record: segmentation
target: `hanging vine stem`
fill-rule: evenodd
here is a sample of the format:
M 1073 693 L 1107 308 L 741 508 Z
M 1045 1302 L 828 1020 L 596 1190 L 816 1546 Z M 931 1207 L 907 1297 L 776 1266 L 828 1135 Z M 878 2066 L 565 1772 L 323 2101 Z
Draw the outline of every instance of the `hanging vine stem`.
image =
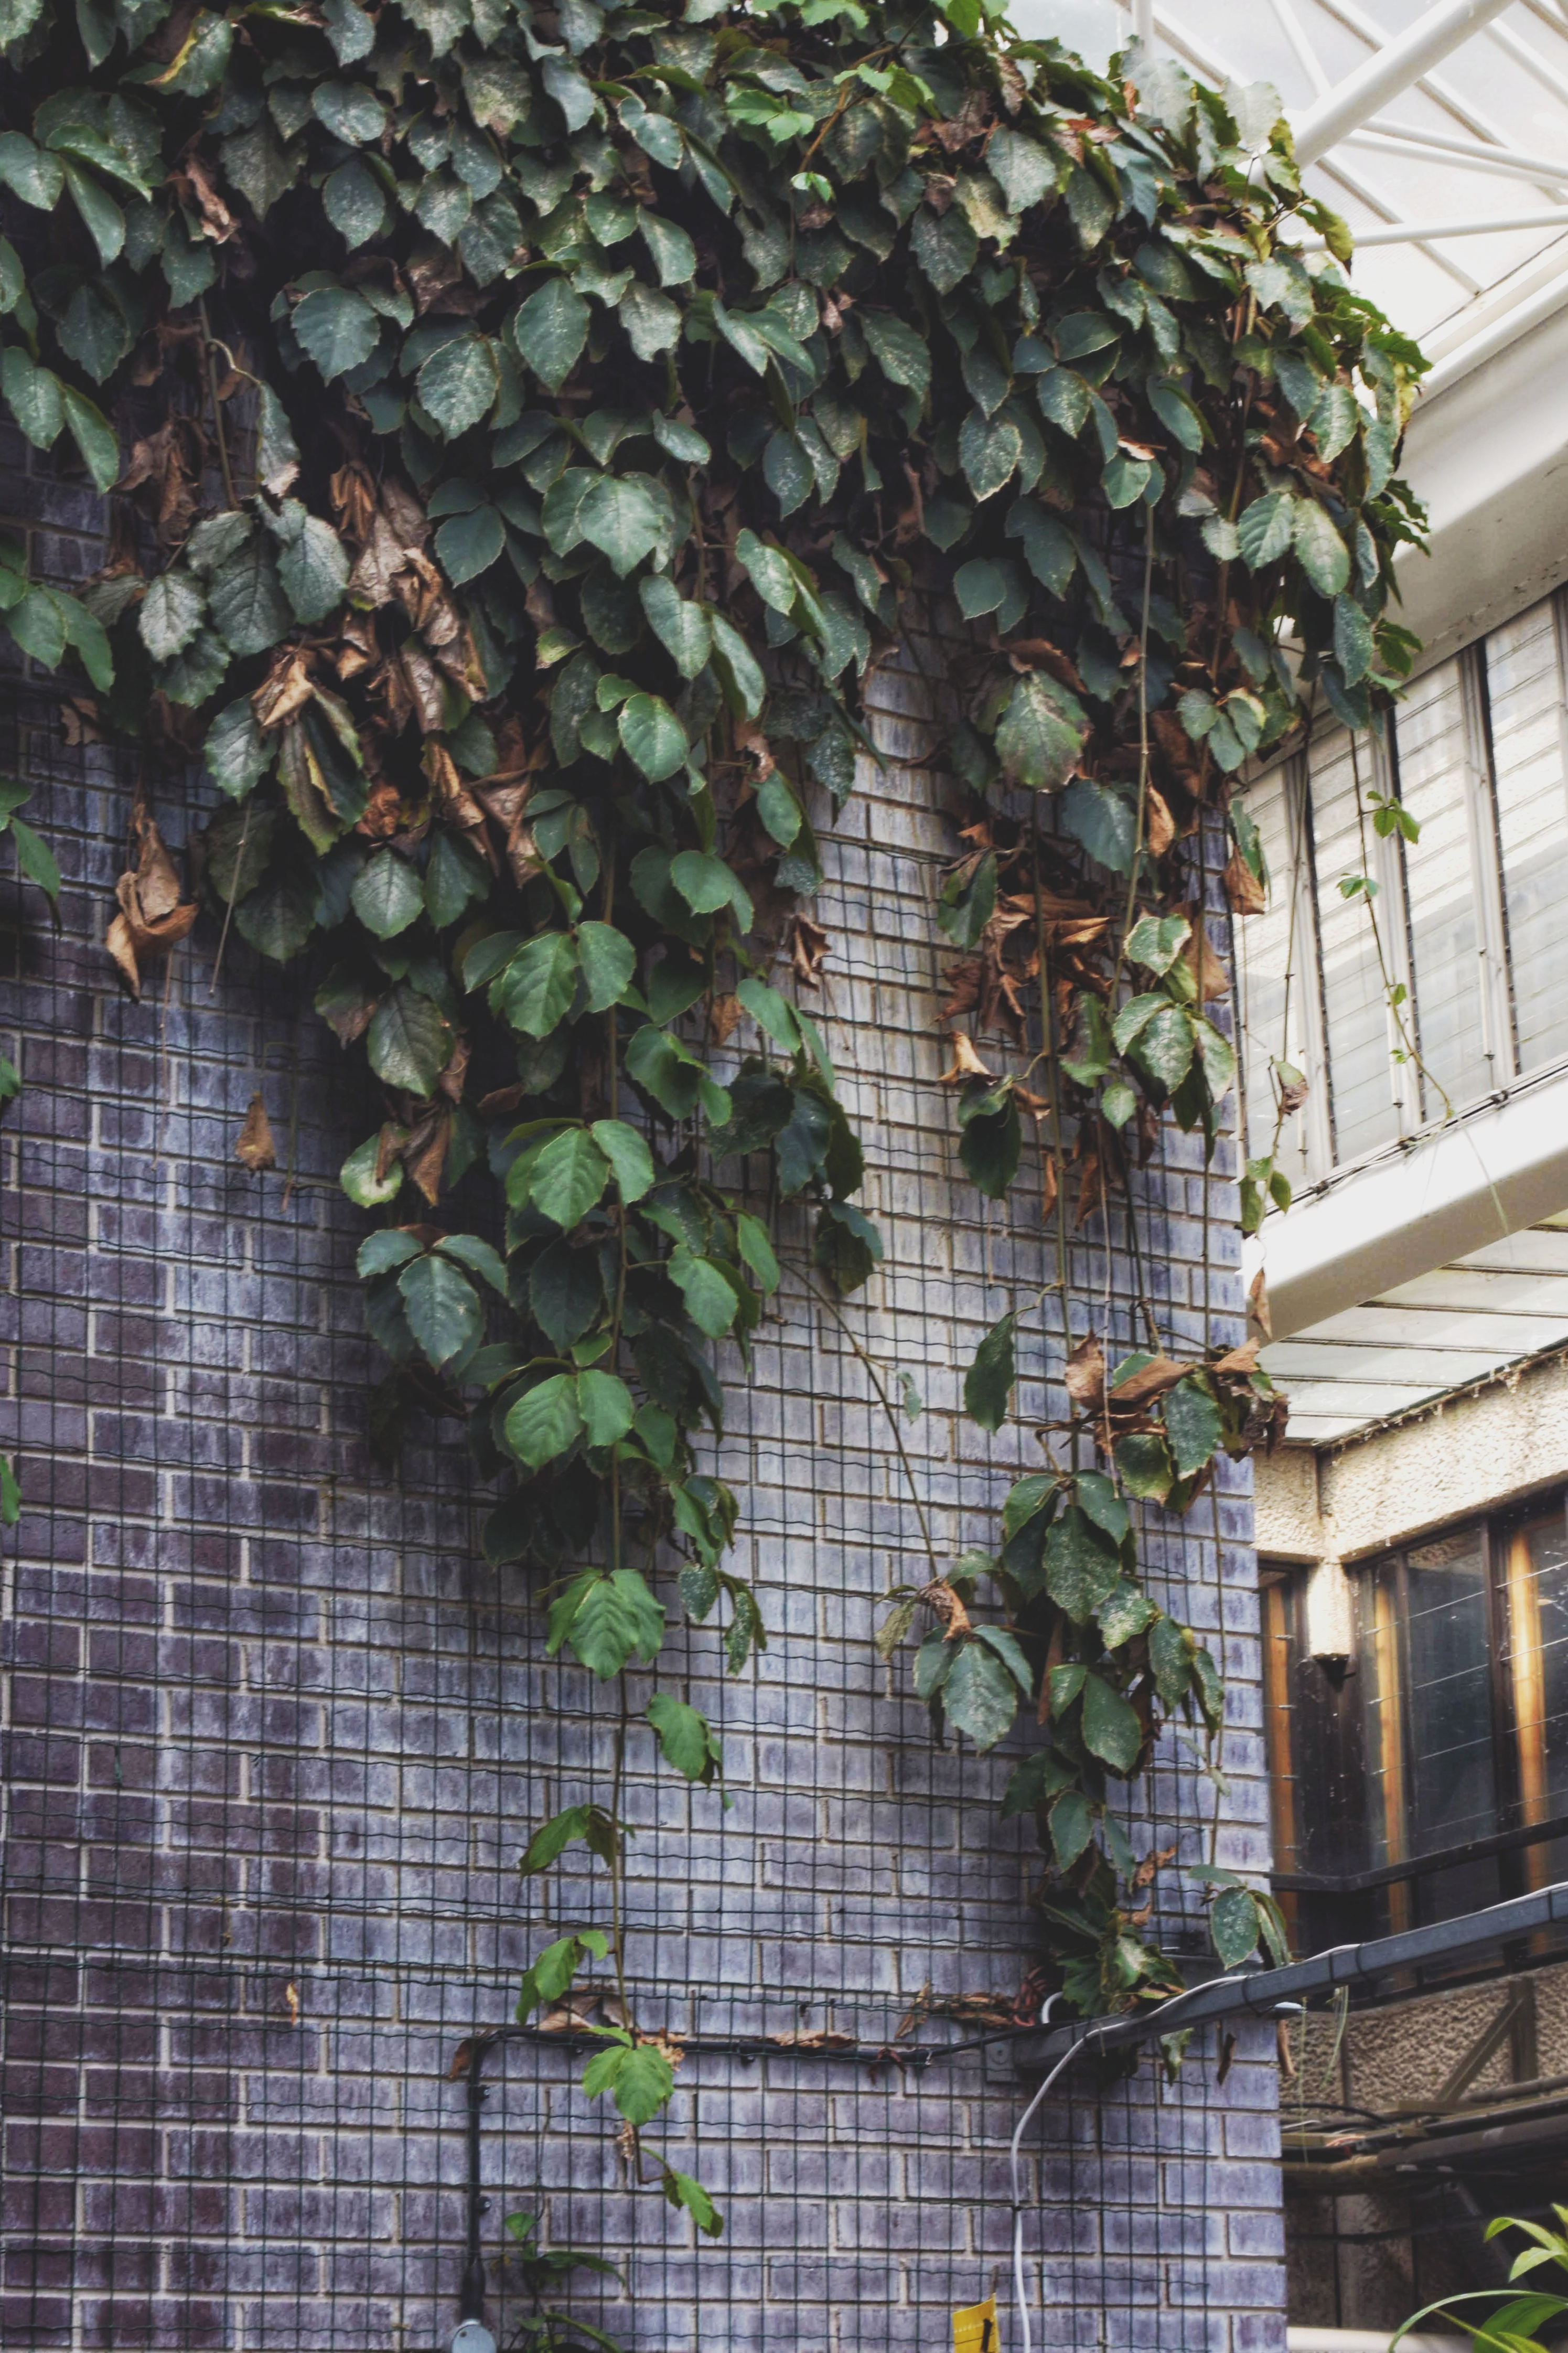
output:
M 1358 829 L 1362 856 L 1362 872 L 1341 880 L 1339 886 L 1342 897 L 1359 897 L 1369 920 L 1386 1007 L 1400 1043 L 1394 1059 L 1410 1062 L 1442 1102 L 1444 1124 L 1451 1123 L 1456 1113 L 1450 1097 L 1422 1058 L 1404 1012 L 1408 992 L 1391 972 L 1374 905 L 1378 886 L 1371 873 L 1366 836 L 1366 818 L 1358 767 L 1354 773 Z M 1373 814 L 1373 828 L 1382 837 L 1396 832 L 1406 839 L 1418 839 L 1419 828 L 1414 818 L 1392 799 L 1378 806 Z
M 215 437 L 218 450 L 226 506 L 230 512 L 238 510 L 231 468 L 214 355 L 216 348 L 211 334 L 205 298 L 198 305 L 208 389 L 213 411 Z
M 813 1299 L 835 1320 L 853 1353 L 864 1368 L 884 1410 L 911 1500 L 934 1583 L 943 1580 L 942 1567 L 932 1540 L 923 1502 L 894 1408 L 884 1385 L 877 1361 L 857 1337 L 838 1304 L 804 1271 L 786 1260 L 783 1261 Z

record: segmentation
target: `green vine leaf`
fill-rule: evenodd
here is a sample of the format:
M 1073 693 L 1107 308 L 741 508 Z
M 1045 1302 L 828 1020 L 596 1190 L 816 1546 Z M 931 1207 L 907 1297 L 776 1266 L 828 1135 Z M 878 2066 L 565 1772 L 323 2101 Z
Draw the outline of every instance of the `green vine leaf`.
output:
M 368 1026 L 367 1043 L 370 1066 L 386 1083 L 422 1097 L 430 1094 L 451 1057 L 454 1033 L 437 1007 L 405 983 L 398 983 L 378 1007 Z
M 576 1225 L 598 1203 L 610 1176 L 610 1163 L 592 1134 L 582 1128 L 569 1128 L 544 1145 L 534 1165 L 529 1197 L 534 1206 L 558 1227 L 568 1229 Z
M 519 1864 L 520 1876 L 530 1877 L 550 1867 L 573 1842 L 584 1841 L 613 1869 L 617 1863 L 621 1831 L 612 1816 L 597 1805 L 584 1804 L 565 1809 L 542 1825 L 531 1841 Z
M 1178 1477 L 1185 1478 L 1205 1466 L 1224 1440 L 1224 1424 L 1219 1407 L 1198 1376 L 1189 1376 L 1176 1385 L 1165 1399 L 1163 1416 L 1165 1432 Z
M 1091 1672 L 1085 1677 L 1082 1696 L 1082 1732 L 1085 1746 L 1121 1775 L 1131 1772 L 1142 1746 L 1143 1728 L 1135 1710 L 1100 1676 Z
M 438 1251 L 414 1260 L 400 1273 L 397 1283 L 411 1332 L 432 1366 L 439 1372 L 476 1346 L 483 1335 L 484 1317 L 479 1300 L 464 1273 Z
M 647 1714 L 658 1735 L 664 1758 L 688 1779 L 708 1785 L 721 1775 L 721 1742 L 699 1710 L 667 1694 L 655 1692 L 647 1704 Z
M 1006 1417 L 1016 1373 L 1015 1346 L 1016 1314 L 1010 1312 L 985 1334 L 965 1377 L 963 1388 L 965 1410 L 981 1428 L 993 1433 L 1000 1429 Z
M 557 1373 L 527 1391 L 507 1412 L 504 1424 L 506 1443 L 518 1459 L 531 1470 L 537 1470 L 566 1451 L 582 1434 L 583 1425 L 574 1377 Z
M 1019 1694 L 1017 1683 L 1008 1662 L 976 1639 L 959 1647 L 940 1685 L 945 1716 L 955 1729 L 970 1737 L 982 1753 L 993 1746 L 1010 1730 L 1016 1714 Z
M 567 1641 L 580 1663 L 603 1682 L 611 1679 L 635 1656 L 649 1662 L 657 1656 L 664 1640 L 665 1614 L 637 1570 L 616 1569 L 605 1576 L 590 1570 L 576 1579 L 552 1609 L 548 1649 L 552 1655 Z
M 1242 1887 L 1224 1887 L 1214 1901 L 1210 1915 L 1211 1935 L 1215 1953 L 1225 1969 L 1233 1968 L 1252 1953 L 1259 1941 L 1261 1924 L 1258 1905 L 1251 1894 Z
M 584 2092 L 592 2097 L 608 2090 L 618 2111 L 629 2125 L 639 2127 L 650 2123 L 669 2101 L 674 2088 L 674 2071 L 668 2057 L 651 2044 L 634 2044 L 628 2036 L 616 2041 L 589 2063 L 583 2079 Z

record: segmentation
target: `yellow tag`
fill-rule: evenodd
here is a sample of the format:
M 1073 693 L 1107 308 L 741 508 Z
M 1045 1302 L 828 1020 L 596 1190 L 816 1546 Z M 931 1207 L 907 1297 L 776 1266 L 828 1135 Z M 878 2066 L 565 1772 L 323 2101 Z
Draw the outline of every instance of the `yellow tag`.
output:
M 994 2293 L 982 2304 L 953 2311 L 952 2321 L 954 2353 L 999 2353 L 995 2297 Z

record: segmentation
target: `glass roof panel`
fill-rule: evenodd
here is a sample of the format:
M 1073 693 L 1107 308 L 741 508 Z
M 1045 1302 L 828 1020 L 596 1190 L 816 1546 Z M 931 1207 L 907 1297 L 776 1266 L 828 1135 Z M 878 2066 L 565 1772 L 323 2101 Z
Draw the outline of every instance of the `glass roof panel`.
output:
M 1518 0 L 1310 167 L 1308 185 L 1342 213 L 1359 237 L 1394 224 L 1434 231 L 1446 225 L 1503 222 L 1562 208 L 1562 220 L 1360 248 L 1352 279 L 1436 359 L 1568 264 L 1568 17 L 1550 0 Z M 1289 113 L 1299 115 L 1425 13 L 1425 0 L 1262 0 L 1244 10 L 1232 0 L 1178 0 L 1174 16 L 1155 5 L 1156 37 L 1205 79 L 1272 81 Z M 1012 19 L 1024 35 L 1058 37 L 1100 68 L 1131 37 L 1131 12 L 1113 0 L 1013 0 Z M 1422 139 L 1447 142 L 1439 153 L 1419 146 Z M 1461 151 L 1489 150 L 1489 163 Z

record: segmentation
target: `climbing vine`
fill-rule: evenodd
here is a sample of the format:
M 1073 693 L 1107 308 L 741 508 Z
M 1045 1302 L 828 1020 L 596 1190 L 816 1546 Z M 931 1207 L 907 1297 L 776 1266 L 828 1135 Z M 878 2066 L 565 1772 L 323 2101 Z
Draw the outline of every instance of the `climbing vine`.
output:
M 1303 191 L 1271 90 L 1205 90 L 1149 55 L 1110 80 L 963 0 L 689 0 L 682 13 L 575 0 L 4 1 L 0 390 L 20 431 L 115 494 L 107 568 L 75 596 L 30 580 L 22 549 L 0 546 L 0 612 L 44 668 L 74 662 L 68 723 L 143 752 L 143 782 L 109 944 L 132 988 L 207 909 L 219 938 L 313 970 L 316 1008 L 380 1090 L 377 1118 L 342 1177 L 376 1223 L 359 1253 L 370 1328 L 391 1361 L 375 1419 L 386 1448 L 412 1406 L 466 1414 L 478 1471 L 509 1482 L 486 1527 L 488 1557 L 537 1573 L 549 1643 L 622 1694 L 614 1785 L 536 1828 L 525 1874 L 582 1841 L 609 1869 L 612 1922 L 560 1937 L 528 1969 L 519 2014 L 560 2002 L 589 1957 L 615 1967 L 620 1997 L 584 2081 L 640 2137 L 671 2095 L 671 2052 L 626 2000 L 619 1902 L 626 1745 L 644 1737 L 690 1783 L 721 1778 L 721 1746 L 698 1710 L 663 1691 L 628 1725 L 625 1673 L 658 1661 L 672 1605 L 718 1630 L 733 1672 L 766 1641 L 755 1594 L 728 1563 L 739 1499 L 703 1465 L 725 1412 L 714 1351 L 763 1322 L 787 1241 L 828 1297 L 864 1285 L 882 1254 L 811 998 L 829 944 L 809 913 L 819 846 L 868 757 L 864 686 L 921 601 L 958 610 L 948 764 L 969 799 L 965 851 L 942 893 L 962 1166 L 994 1201 L 1028 1170 L 1061 1237 L 1060 1281 L 1040 1303 L 1070 1414 L 1006 1501 L 997 1542 L 894 1599 L 885 1652 L 928 1616 L 914 1681 L 941 1725 L 993 1746 L 1027 1701 L 1048 1733 L 1014 1774 L 1004 1811 L 1039 1818 L 1047 1952 L 1081 2007 L 1120 2006 L 1175 1981 L 1142 1930 L 1148 1879 L 1110 1804 L 1174 1712 L 1217 1730 L 1223 1696 L 1209 1652 L 1141 1590 L 1131 1505 L 1188 1506 L 1213 1471 L 1275 1430 L 1280 1407 L 1249 1349 L 1184 1358 L 1159 1339 L 1114 1364 L 1068 1313 L 1066 1221 L 1106 1215 L 1167 1118 L 1213 1142 L 1235 1068 L 1205 915 L 1232 776 L 1300 725 L 1310 696 L 1361 725 L 1413 650 L 1388 610 L 1393 552 L 1421 522 L 1394 468 L 1420 359 L 1349 285 L 1344 227 Z M 199 758 L 220 797 L 186 884 L 157 828 L 158 777 Z M 1022 1313 L 988 1333 L 965 1384 L 966 1409 L 988 1431 L 1009 1414 Z M 1215 1943 L 1227 1964 L 1279 1928 L 1264 1899 L 1213 1870 Z M 1230 807 L 1223 885 L 1238 913 L 1261 903 L 1263 861 L 1243 811 Z M 654 2156 L 666 2193 L 709 2232 L 721 2221 L 699 2183 Z

